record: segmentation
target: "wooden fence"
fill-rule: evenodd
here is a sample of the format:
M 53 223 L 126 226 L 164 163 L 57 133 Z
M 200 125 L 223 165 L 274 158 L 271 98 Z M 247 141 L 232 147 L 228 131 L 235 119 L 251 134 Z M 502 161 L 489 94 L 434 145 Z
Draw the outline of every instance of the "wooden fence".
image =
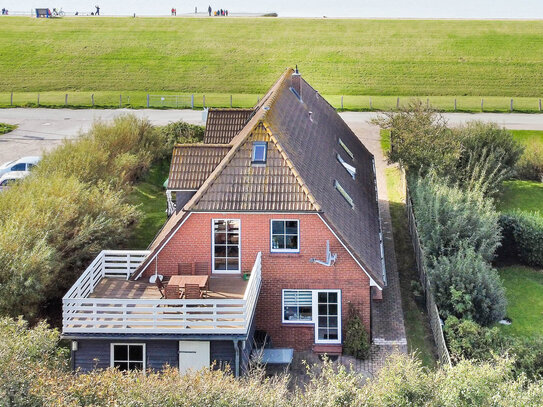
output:
M 427 272 L 425 254 L 421 244 L 418 232 L 411 198 L 409 188 L 406 181 L 405 171 L 402 167 L 401 172 L 402 181 L 405 186 L 406 207 L 407 213 L 409 231 L 414 250 L 417 268 L 421 284 L 425 293 L 426 305 L 428 315 L 430 320 L 430 324 L 434 339 L 437 348 L 439 360 L 441 364 L 451 366 L 451 360 L 444 336 L 442 324 L 438 308 L 436 304 Z

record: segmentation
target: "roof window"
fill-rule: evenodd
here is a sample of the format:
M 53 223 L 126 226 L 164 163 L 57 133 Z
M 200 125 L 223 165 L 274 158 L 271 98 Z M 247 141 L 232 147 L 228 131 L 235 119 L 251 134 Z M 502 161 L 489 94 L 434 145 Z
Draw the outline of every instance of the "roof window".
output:
M 297 90 L 292 87 L 290 87 L 290 89 L 294 95 L 298 98 L 299 101 L 302 101 L 302 99 L 300 95 Z
M 354 159 L 354 156 L 352 152 L 351 151 L 341 139 L 342 138 L 338 138 L 338 142 L 341 146 L 351 158 L 352 159 Z
M 356 168 L 353 166 L 349 164 L 343 159 L 339 153 L 336 153 L 337 160 L 340 162 L 354 180 L 356 173 Z
M 354 208 L 354 202 L 350 195 L 347 193 L 345 189 L 341 186 L 337 180 L 334 181 L 334 186 L 343 197 L 350 205 L 350 206 Z
M 267 156 L 267 142 L 253 142 L 252 157 L 252 164 L 266 164 Z

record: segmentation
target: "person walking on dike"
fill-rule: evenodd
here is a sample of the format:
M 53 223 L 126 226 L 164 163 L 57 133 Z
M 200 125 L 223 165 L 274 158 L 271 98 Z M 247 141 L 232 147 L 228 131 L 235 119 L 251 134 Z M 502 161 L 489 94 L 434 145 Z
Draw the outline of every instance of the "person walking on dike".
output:
M 95 15 L 98 16 L 100 15 L 100 7 L 97 5 L 95 6 L 96 10 Z
M 209 4 L 208 8 L 208 12 L 209 16 L 211 16 L 212 10 L 211 6 Z

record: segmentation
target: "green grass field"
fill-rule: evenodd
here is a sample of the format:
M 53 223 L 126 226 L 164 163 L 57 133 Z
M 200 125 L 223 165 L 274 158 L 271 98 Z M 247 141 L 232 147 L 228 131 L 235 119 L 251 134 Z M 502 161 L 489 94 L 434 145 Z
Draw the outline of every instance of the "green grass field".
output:
M 535 336 L 539 336 L 543 335 L 543 270 L 537 270 L 532 268 L 521 266 L 502 267 L 499 271 L 506 290 L 508 303 L 507 312 L 507 316 L 514 322 L 509 326 L 499 325 L 504 332 L 512 335 Z
M 153 165 L 143 179 L 134 185 L 127 198 L 128 203 L 139 205 L 139 209 L 143 214 L 142 220 L 134 232 L 132 238 L 126 242 L 126 248 L 134 250 L 142 250 L 146 249 L 162 226 L 166 220 L 166 198 L 163 186 L 164 182 L 168 176 L 170 162 L 167 159 Z
M 371 109 L 388 109 L 396 105 L 396 95 L 404 102 L 411 96 L 430 97 L 430 103 L 445 110 L 452 110 L 457 96 L 457 110 L 480 111 L 481 97 L 485 99 L 484 111 L 508 111 L 510 97 L 515 97 L 515 111 L 538 111 L 538 99 L 543 93 L 543 21 L 468 21 L 289 19 L 243 18 L 220 19 L 192 18 L 90 18 L 36 19 L 25 17 L 3 18 L 0 30 L 0 106 L 10 105 L 13 90 L 15 105 L 35 105 L 40 91 L 40 105 L 63 106 L 65 92 L 70 94 L 69 106 L 89 106 L 91 93 L 95 93 L 96 106 L 118 106 L 120 92 L 126 106 L 140 107 L 146 104 L 146 94 L 197 94 L 196 103 L 201 105 L 200 95 L 206 94 L 208 105 L 228 106 L 231 93 L 237 106 L 251 106 L 277 78 L 286 67 L 298 64 L 304 76 L 338 108 L 344 95 L 344 109 L 359 109 Z
M 503 211 L 507 211 L 517 209 L 524 211 L 539 211 L 543 216 L 543 183 L 533 181 L 514 180 L 510 181 L 505 181 L 497 203 L 498 210 Z

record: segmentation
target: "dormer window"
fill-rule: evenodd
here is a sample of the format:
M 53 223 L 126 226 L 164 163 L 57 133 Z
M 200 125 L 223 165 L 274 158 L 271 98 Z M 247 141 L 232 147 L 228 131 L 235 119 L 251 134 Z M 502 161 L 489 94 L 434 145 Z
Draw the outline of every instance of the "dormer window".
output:
M 343 159 L 339 153 L 336 154 L 338 160 L 351 176 L 354 180 L 356 173 L 356 168 L 353 166 L 349 164 Z
M 253 142 L 252 159 L 252 164 L 266 164 L 267 156 L 267 142 Z

